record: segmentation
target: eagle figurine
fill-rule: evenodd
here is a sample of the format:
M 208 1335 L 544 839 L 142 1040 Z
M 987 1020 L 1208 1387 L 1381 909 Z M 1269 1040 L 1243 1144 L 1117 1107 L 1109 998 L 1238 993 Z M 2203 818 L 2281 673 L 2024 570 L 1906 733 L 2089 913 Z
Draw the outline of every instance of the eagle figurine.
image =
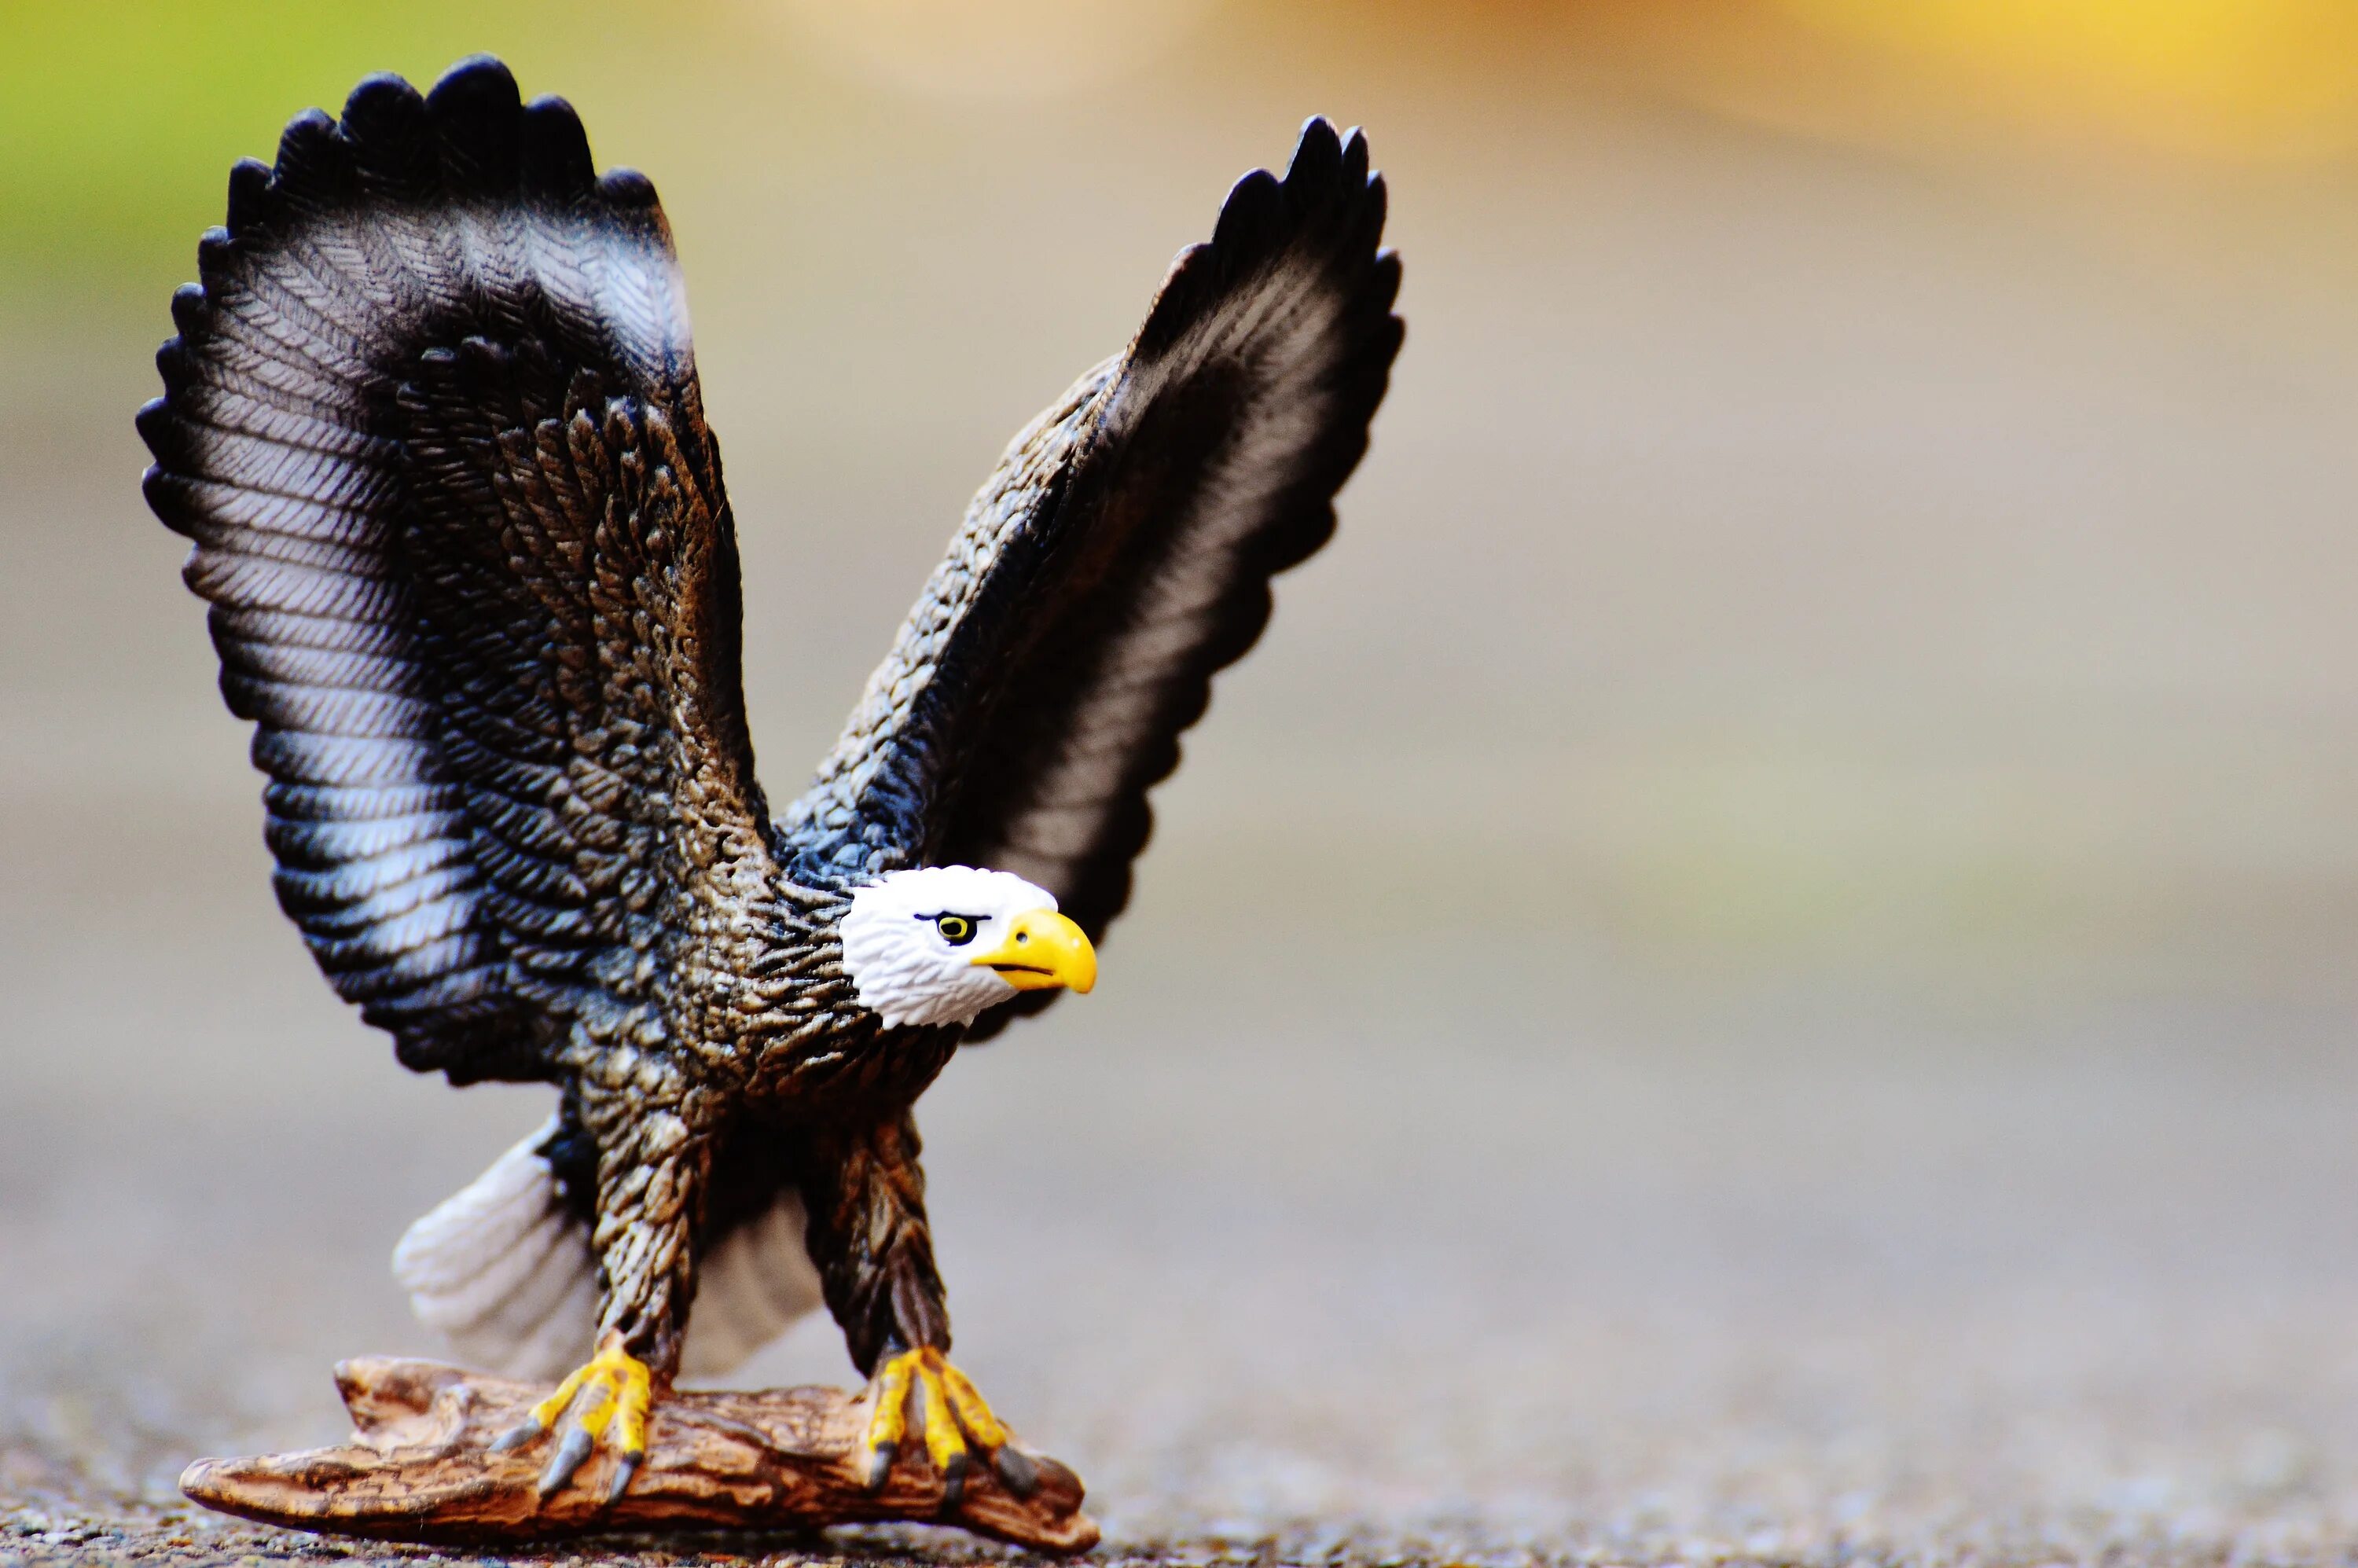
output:
M 525 103 L 503 64 L 473 58 L 423 94 L 390 74 L 360 82 L 338 120 L 313 109 L 287 124 L 273 167 L 241 161 L 157 360 L 166 393 L 139 413 L 153 512 L 193 544 L 184 579 L 205 601 L 227 707 L 252 722 L 277 897 L 330 983 L 416 1071 L 557 1086 L 554 1119 L 403 1238 L 395 1269 L 425 1320 L 500 1370 L 563 1379 L 501 1449 L 546 1443 L 542 1496 L 569 1486 L 593 1451 L 612 1454 L 605 1498 L 622 1495 L 645 1448 L 649 1411 L 680 1373 L 722 1371 L 823 1301 L 876 1395 L 861 1450 L 874 1486 L 905 1451 L 956 1490 L 973 1462 L 1024 1490 L 1032 1465 L 946 1354 L 951 1327 L 928 1230 L 913 1104 L 958 1047 L 1095 980 L 1095 944 L 1125 904 L 1151 823 L 1148 790 L 1173 772 L 1217 672 L 1247 652 L 1271 615 L 1271 579 L 1324 544 L 1401 341 L 1396 255 L 1379 247 L 1386 195 L 1362 137 L 1309 120 L 1282 178 L 1256 170 L 1231 189 L 1211 239 L 1179 254 L 1129 348 L 1087 373 L 1013 439 L 807 789 L 774 815 L 756 777 L 741 687 L 739 545 L 698 385 L 679 267 L 654 189 L 633 170 L 598 173 L 576 112 L 553 96 Z

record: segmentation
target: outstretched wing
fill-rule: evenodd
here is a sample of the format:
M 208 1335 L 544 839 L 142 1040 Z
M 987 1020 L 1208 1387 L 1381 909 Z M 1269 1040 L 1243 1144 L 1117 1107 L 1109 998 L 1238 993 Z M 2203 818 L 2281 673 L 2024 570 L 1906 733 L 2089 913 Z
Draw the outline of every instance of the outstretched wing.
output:
M 1256 170 L 1231 190 L 1211 242 L 1181 254 L 1130 350 L 1085 377 L 1020 437 L 982 492 L 814 785 L 782 825 L 800 875 L 846 877 L 921 863 L 968 863 L 1011 871 L 1046 888 L 1094 939 L 1127 903 L 1133 860 L 1152 830 L 1147 791 L 1177 766 L 1180 737 L 1205 711 L 1212 676 L 1254 643 L 1271 613 L 1271 577 L 1317 550 L 1333 530 L 1332 498 L 1360 459 L 1401 340 L 1397 257 L 1379 248 L 1386 199 L 1361 137 L 1311 120 L 1282 180 Z M 968 1038 L 982 1034 L 1045 991 L 986 1015 Z
M 160 519 L 195 542 L 184 576 L 206 600 L 228 706 L 254 721 L 278 896 L 338 992 L 395 1034 L 403 1061 L 454 1078 L 547 1076 L 568 1046 L 663 1031 L 658 988 L 715 880 L 763 855 L 763 815 L 741 708 L 737 551 L 714 446 L 704 425 L 677 267 L 654 193 L 635 172 L 596 175 L 579 121 L 561 100 L 523 104 L 504 66 L 481 58 L 454 68 L 425 99 L 397 77 L 362 81 L 337 123 L 315 109 L 288 124 L 274 168 L 247 161 L 232 173 L 228 224 L 200 245 L 200 282 L 174 297 L 178 334 L 158 354 L 167 394 L 142 410 L 138 426 L 155 458 L 145 492 Z

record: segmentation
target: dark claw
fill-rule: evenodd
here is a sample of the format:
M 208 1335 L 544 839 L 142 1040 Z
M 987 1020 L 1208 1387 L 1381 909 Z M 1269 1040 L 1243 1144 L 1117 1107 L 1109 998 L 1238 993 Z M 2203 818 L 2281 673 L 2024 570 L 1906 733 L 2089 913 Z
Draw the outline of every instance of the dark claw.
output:
M 544 1430 L 535 1420 L 527 1419 L 499 1434 L 489 1445 L 489 1453 L 508 1453 L 526 1445 L 541 1435 Z
M 992 1466 L 1008 1491 L 1019 1499 L 1028 1498 L 1037 1487 L 1039 1480 L 1038 1468 L 1029 1455 L 1019 1451 L 1010 1443 L 996 1449 L 991 1457 Z
M 588 1431 L 577 1424 L 568 1427 L 562 1442 L 551 1457 L 538 1480 L 536 1488 L 540 1498 L 546 1498 L 565 1487 L 590 1453 L 594 1440 Z
M 616 1470 L 608 1489 L 605 1500 L 606 1506 L 611 1507 L 622 1498 L 644 1457 L 643 1452 L 623 1451 L 619 1456 Z
M 942 1511 L 947 1512 L 955 1509 L 962 1498 L 964 1487 L 969 1465 L 969 1456 L 962 1452 L 951 1456 L 944 1469 L 944 1490 L 940 1505 Z
M 867 1488 L 872 1491 L 882 1487 L 890 1473 L 897 1454 L 897 1445 L 890 1443 L 877 1444 L 871 1451 L 864 1483 Z

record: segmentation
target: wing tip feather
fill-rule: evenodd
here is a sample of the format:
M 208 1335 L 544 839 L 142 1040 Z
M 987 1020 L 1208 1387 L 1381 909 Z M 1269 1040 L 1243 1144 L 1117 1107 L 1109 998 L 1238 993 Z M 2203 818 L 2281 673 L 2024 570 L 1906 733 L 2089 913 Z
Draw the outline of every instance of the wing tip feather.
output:
M 233 164 L 227 185 L 225 235 L 233 241 L 261 236 L 276 209 L 272 167 L 256 159 L 243 157 Z
M 444 180 L 458 192 L 492 197 L 513 192 L 517 189 L 522 156 L 523 100 L 514 75 L 496 57 L 478 53 L 453 65 L 426 95 L 427 111 L 439 146 Z
M 597 193 L 610 206 L 621 212 L 635 212 L 659 209 L 659 203 L 655 188 L 648 177 L 634 168 L 618 166 L 601 174 L 597 182 Z
M 1323 115 L 1314 114 L 1304 120 L 1282 181 L 1291 194 L 1319 187 L 1337 187 L 1342 184 L 1345 168 L 1342 142 L 1331 121 Z
M 313 106 L 295 115 L 283 129 L 272 172 L 271 191 L 282 211 L 292 200 L 341 198 L 352 168 L 350 143 L 334 119 L 322 110 Z
M 1388 311 L 1397 293 L 1399 264 L 1395 254 L 1379 246 L 1388 211 L 1388 190 L 1381 172 L 1370 169 L 1368 139 L 1357 126 L 1342 135 L 1324 114 L 1304 121 L 1283 176 L 1255 168 L 1236 181 L 1224 200 L 1210 240 L 1180 252 L 1132 346 L 1133 355 L 1152 355 L 1166 350 L 1224 296 L 1292 254 L 1346 279 L 1343 287 L 1355 296 L 1370 289 L 1375 314 Z
M 602 206 L 619 222 L 640 221 L 659 204 L 652 183 L 633 169 L 597 170 L 581 119 L 568 100 L 550 94 L 525 103 L 512 70 L 495 56 L 477 53 L 455 63 L 424 93 L 398 73 L 378 72 L 362 77 L 344 101 L 341 119 L 315 106 L 294 115 L 281 131 L 276 165 L 241 158 L 230 172 L 226 226 L 209 232 L 200 245 L 200 273 L 210 286 L 234 266 L 242 248 L 276 237 L 293 215 L 342 209 L 356 200 L 431 200 L 450 196 L 507 198 L 543 204 Z
M 430 189 L 437 178 L 437 159 L 425 96 L 407 79 L 392 72 L 378 72 L 363 78 L 347 97 L 341 118 L 342 132 L 352 147 L 353 162 L 363 188 L 393 196 L 416 195 Z
M 461 58 L 445 70 L 427 95 L 429 104 L 437 94 L 484 93 L 493 102 L 514 94 L 521 107 L 521 96 L 511 69 L 495 54 L 481 51 Z
M 573 204 L 593 196 L 599 180 L 584 124 L 569 102 L 558 95 L 543 95 L 523 109 L 520 181 L 525 197 L 561 204 Z
M 350 132 L 361 135 L 380 128 L 391 117 L 409 118 L 414 112 L 422 112 L 425 99 L 413 83 L 397 72 L 383 71 L 365 74 L 348 93 L 341 119 Z

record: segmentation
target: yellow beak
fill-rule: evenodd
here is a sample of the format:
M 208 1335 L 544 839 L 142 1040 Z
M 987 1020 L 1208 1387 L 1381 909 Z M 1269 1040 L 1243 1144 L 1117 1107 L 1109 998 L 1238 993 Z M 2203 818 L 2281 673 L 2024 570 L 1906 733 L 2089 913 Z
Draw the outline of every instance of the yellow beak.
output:
M 1003 941 L 996 947 L 969 960 L 973 965 L 990 968 L 1020 991 L 1064 987 L 1084 995 L 1093 989 L 1097 973 L 1097 957 L 1088 937 L 1073 921 L 1055 911 L 1037 910 L 1012 916 Z

